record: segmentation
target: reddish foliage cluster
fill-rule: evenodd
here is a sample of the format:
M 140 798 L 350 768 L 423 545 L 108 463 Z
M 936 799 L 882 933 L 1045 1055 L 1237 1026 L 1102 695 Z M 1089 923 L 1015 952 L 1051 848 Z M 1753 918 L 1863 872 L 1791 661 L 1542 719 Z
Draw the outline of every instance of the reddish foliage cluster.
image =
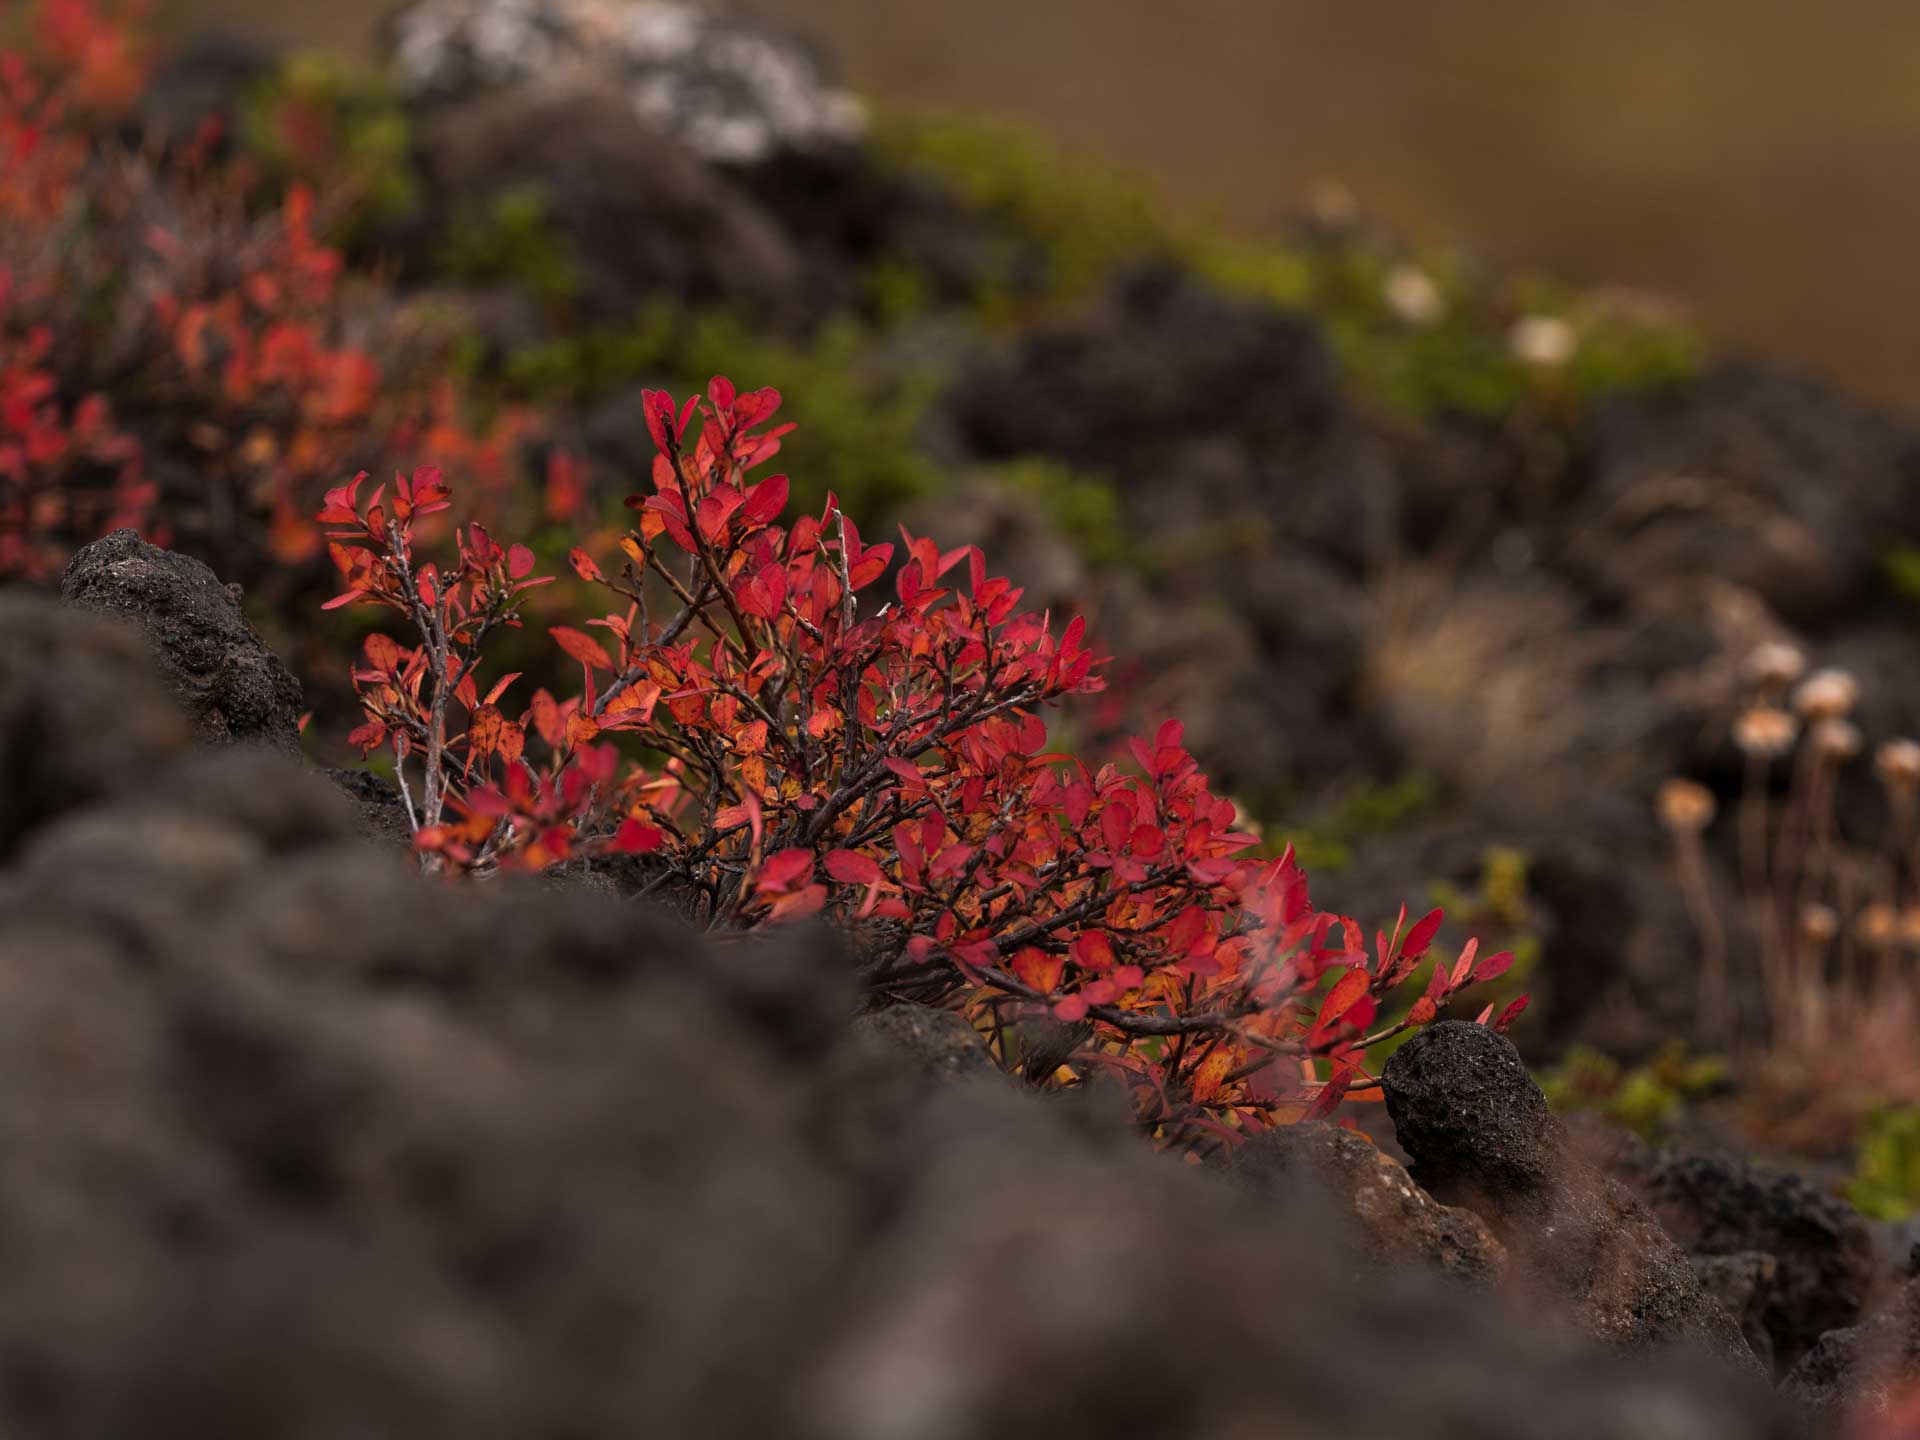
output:
M 947 552 L 902 530 L 901 544 L 868 544 L 837 504 L 787 520 L 787 478 L 748 479 L 781 448 L 775 391 L 740 392 L 722 378 L 681 407 L 654 391 L 643 402 L 658 455 L 615 574 L 576 548 L 572 569 L 623 603 L 580 628 L 552 627 L 552 642 L 581 667 L 581 693 L 563 698 L 537 690 L 515 716 L 502 705 L 518 675 L 480 677 L 486 638 L 518 623 L 521 596 L 540 583 L 533 554 L 468 524 L 447 567 L 415 555 L 414 522 L 450 504 L 447 483 L 430 469 L 361 499 L 363 477 L 330 493 L 320 516 L 347 587 L 331 604 L 375 604 L 404 618 L 407 640 L 373 634 L 353 678 L 367 716 L 354 741 L 392 751 L 425 865 L 473 873 L 548 866 L 593 853 L 631 856 L 645 878 L 711 927 L 737 929 L 824 913 L 856 935 L 873 991 L 958 1005 L 991 1035 L 999 1057 L 1045 1083 L 1075 1083 L 1097 1068 L 1117 1070 L 1134 1088 L 1146 1125 L 1173 1143 L 1233 1137 L 1333 1108 L 1365 1076 L 1365 1049 L 1432 1018 L 1457 989 L 1504 973 L 1509 955 L 1435 966 L 1423 994 L 1397 1019 L 1388 1007 L 1433 946 L 1439 913 L 1367 945 L 1353 921 L 1314 910 L 1292 854 L 1261 859 L 1187 751 L 1175 722 L 1131 746 L 1134 768 L 1090 766 L 1050 749 L 1042 708 L 1104 686 L 1083 623 L 1020 610 L 1021 592 L 971 547 Z M 859 598 L 892 572 L 891 599 L 878 607 Z M 646 763 L 622 763 L 616 739 Z
M 114 118 L 142 93 L 137 40 L 127 25 L 84 0 L 38 0 L 33 54 L 0 57 L 0 354 L 8 403 L 0 435 L 0 573 L 42 574 L 106 527 L 130 524 L 157 538 L 153 518 L 162 500 L 176 541 L 249 584 L 318 555 L 303 497 L 368 454 L 434 453 L 483 480 L 504 478 L 533 418 L 509 411 L 480 434 L 462 424 L 460 398 L 442 377 L 445 347 L 376 283 L 345 274 L 340 253 L 320 241 L 315 197 L 298 187 L 261 213 L 259 177 L 244 157 L 215 159 L 217 136 L 158 152 L 130 150 Z M 110 385 L 120 401 L 117 434 L 96 394 Z
M 35 37 L 53 64 L 36 68 L 21 54 L 0 54 L 0 575 L 45 576 L 65 557 L 65 537 L 146 521 L 153 490 L 143 482 L 134 442 L 116 432 L 100 393 L 67 394 L 52 367 L 55 330 L 38 318 L 57 298 L 57 261 L 88 152 L 83 130 L 89 116 L 112 112 L 139 80 L 138 64 L 123 33 L 77 0 L 43 4 Z

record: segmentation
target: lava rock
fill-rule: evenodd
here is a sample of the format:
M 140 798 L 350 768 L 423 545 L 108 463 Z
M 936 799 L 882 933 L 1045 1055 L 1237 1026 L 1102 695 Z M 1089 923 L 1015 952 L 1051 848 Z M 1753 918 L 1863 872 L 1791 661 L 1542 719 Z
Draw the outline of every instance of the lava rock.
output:
M 1484 1026 L 1448 1020 L 1427 1028 L 1397 1050 L 1383 1071 L 1386 1104 L 1414 1180 L 1441 1202 L 1477 1212 L 1507 1248 L 1515 1277 L 1562 1304 L 1580 1327 L 1609 1345 L 1635 1351 L 1678 1343 L 1698 1348 L 1756 1378 L 1761 1368 L 1728 1313 L 1703 1291 L 1685 1254 L 1627 1189 L 1579 1158 L 1510 1041 Z
M 10 855 L 36 827 L 61 814 L 143 782 L 158 767 L 187 751 L 191 743 L 186 720 L 161 684 L 137 629 L 108 620 L 63 609 L 44 599 L 21 592 L 0 594 L 0 775 L 0 860 Z
M 430 225 L 509 195 L 532 194 L 565 247 L 566 280 L 578 290 L 568 298 L 585 312 L 613 322 L 635 313 L 648 299 L 669 296 L 677 303 L 734 303 L 769 312 L 775 321 L 803 283 L 800 261 L 777 226 L 742 189 L 683 145 L 648 125 L 614 94 L 599 87 L 520 88 L 481 94 L 433 110 L 417 126 L 422 172 L 434 196 Z
M 1774 1273 L 1760 1297 L 1760 1311 L 1779 1370 L 1790 1369 L 1827 1331 L 1854 1325 L 1873 1293 L 1880 1264 L 1872 1232 L 1866 1220 L 1840 1200 L 1820 1192 L 1799 1175 L 1733 1154 L 1666 1148 L 1614 1171 L 1648 1206 L 1674 1240 L 1696 1258 L 1764 1254 L 1774 1260 Z
M 1329 1206 L 1334 1217 L 1346 1221 L 1359 1250 L 1375 1264 L 1422 1264 L 1475 1286 L 1492 1286 L 1506 1274 L 1508 1253 L 1479 1216 L 1468 1210 L 1442 1205 L 1414 1184 L 1404 1168 L 1361 1135 L 1334 1125 L 1310 1122 L 1273 1130 L 1231 1150 L 1226 1173 L 1250 1194 L 1288 1208 L 1305 1192 Z
M 1105 1086 L 1041 1095 L 999 1072 L 960 1016 L 902 1009 L 851 1020 L 849 973 L 823 934 L 771 934 L 752 947 L 695 934 L 677 918 L 582 887 L 503 878 L 479 887 L 428 880 L 389 847 L 367 845 L 332 782 L 264 749 L 191 753 L 181 720 L 155 745 L 128 727 L 143 692 L 170 715 L 139 637 L 94 617 L 0 599 L 26 644 L 0 648 L 0 717 L 55 715 L 107 778 L 67 797 L 0 866 L 0 1233 L 11 1261 L 0 1319 L 0 1430 L 24 1440 L 515 1436 L 792 1435 L 798 1440 L 1060 1440 L 1145 1431 L 1230 1440 L 1286 1423 L 1303 1440 L 1352 1434 L 1356 1395 L 1379 1431 L 1418 1440 L 1469 1433 L 1495 1440 L 1772 1440 L 1787 1433 L 1770 1400 L 1676 1354 L 1623 1361 L 1417 1266 L 1387 1266 L 1356 1285 L 1349 1257 L 1317 1220 L 1240 1194 L 1203 1169 L 1154 1152 Z M 122 781 L 123 742 L 148 773 Z M 97 704 L 57 709 L 62 688 Z
M 298 718 L 302 708 L 301 688 L 289 670 L 242 617 L 237 587 L 224 586 L 202 562 L 149 544 L 131 529 L 122 529 L 77 551 L 62 577 L 62 596 L 74 608 L 129 618 L 143 626 L 158 658 L 164 679 L 186 711 L 196 736 L 205 742 L 256 742 L 293 755 L 299 752 Z
M 1587 429 L 1579 511 L 1569 521 L 1569 564 L 1606 592 L 1625 600 L 1705 577 L 1730 582 L 1760 596 L 1774 612 L 1798 624 L 1833 619 L 1873 584 L 1880 554 L 1891 538 L 1911 535 L 1920 482 L 1911 430 L 1822 384 L 1757 364 L 1724 364 L 1695 384 L 1603 403 Z
M 1771 1372 L 1776 1366 L 1773 1336 L 1767 1327 L 1767 1317 L 1777 1289 L 1779 1265 L 1774 1256 L 1756 1251 L 1693 1257 L 1694 1271 L 1703 1291 L 1714 1298 L 1738 1322 L 1743 1336 L 1761 1364 Z
M 1805 1353 L 1782 1382 L 1781 1394 L 1802 1409 L 1813 1434 L 1836 1434 L 1843 1421 L 1867 1419 L 1885 1410 L 1894 1397 L 1911 1394 L 1911 1387 L 1920 1377 L 1920 1281 L 1909 1281 L 1887 1306 L 1855 1326 L 1828 1332 Z

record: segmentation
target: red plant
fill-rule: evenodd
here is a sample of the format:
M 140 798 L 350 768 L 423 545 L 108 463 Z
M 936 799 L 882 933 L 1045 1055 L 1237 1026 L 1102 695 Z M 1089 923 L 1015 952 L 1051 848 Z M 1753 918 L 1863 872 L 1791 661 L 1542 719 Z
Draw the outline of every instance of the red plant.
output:
M 53 368 L 54 330 L 39 317 L 58 297 L 57 263 L 71 230 L 75 186 L 88 160 L 89 148 L 79 116 L 108 106 L 122 82 L 138 76 L 130 48 L 110 43 L 111 26 L 78 0 L 43 5 L 37 35 L 44 62 L 36 66 L 21 54 L 0 54 L 0 574 L 43 578 L 64 563 L 70 537 L 148 521 L 153 491 L 142 479 L 136 443 L 116 431 L 100 393 L 67 394 Z
M 525 546 L 499 546 L 478 523 L 460 529 L 455 561 L 443 567 L 414 554 L 414 523 L 450 504 L 449 486 L 431 469 L 361 499 L 364 476 L 329 493 L 320 517 L 347 588 L 329 605 L 377 605 L 403 617 L 409 639 L 372 634 L 353 678 L 366 716 L 353 741 L 391 752 L 425 866 L 474 873 L 548 866 L 589 854 L 632 856 L 645 879 L 710 927 L 740 929 L 822 913 L 855 932 L 874 992 L 952 1003 L 991 1033 L 998 1055 L 1042 1081 L 1067 1083 L 1105 1066 L 1130 1081 L 1148 1126 L 1170 1141 L 1236 1137 L 1295 1117 L 1328 1114 L 1365 1074 L 1365 1049 L 1432 1018 L 1457 989 L 1504 972 L 1509 955 L 1435 966 L 1423 995 L 1397 1020 L 1383 1017 L 1434 942 L 1439 912 L 1366 946 L 1354 922 L 1314 910 L 1293 856 L 1260 859 L 1169 724 L 1133 745 L 1134 773 L 1049 751 L 1042 708 L 1104 686 L 1082 623 L 1019 610 L 1020 589 L 990 574 L 977 548 L 947 551 L 903 531 L 901 548 L 867 542 L 830 496 L 822 513 L 786 520 L 787 478 L 747 479 L 778 452 L 786 426 L 764 431 L 781 397 L 718 380 L 682 408 L 657 391 L 643 398 L 658 456 L 614 575 L 576 548 L 571 568 L 624 605 L 550 638 L 581 670 L 580 694 L 561 699 L 538 689 L 516 717 L 501 706 L 518 675 L 480 677 L 486 638 L 519 622 L 520 597 L 545 581 Z M 858 598 L 893 570 L 892 600 L 876 609 Z M 648 762 L 623 764 L 610 738 L 623 736 Z
M 0 55 L 0 357 L 9 408 L 0 429 L 0 574 L 45 575 L 75 547 L 111 526 L 132 525 L 154 538 L 162 509 L 177 542 L 249 586 L 283 594 L 318 552 L 304 497 L 369 454 L 435 453 L 481 477 L 504 476 L 533 419 L 510 410 L 477 435 L 461 423 L 462 400 L 443 378 L 447 344 L 378 282 L 346 272 L 340 253 L 317 239 L 323 200 L 296 186 L 263 209 L 260 179 L 244 156 L 215 162 L 205 142 L 151 153 L 129 149 L 114 119 L 144 83 L 136 31 L 86 0 L 37 0 L 32 53 Z M 98 394 L 116 396 L 113 429 Z

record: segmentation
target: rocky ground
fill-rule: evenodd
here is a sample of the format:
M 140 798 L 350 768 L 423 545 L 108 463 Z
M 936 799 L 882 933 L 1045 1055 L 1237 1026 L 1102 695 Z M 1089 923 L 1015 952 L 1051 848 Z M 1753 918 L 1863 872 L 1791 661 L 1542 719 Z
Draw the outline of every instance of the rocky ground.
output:
M 1655 1145 L 1584 1117 L 1562 1122 L 1504 1038 L 1445 1022 L 1393 1055 L 1373 1139 L 1312 1125 L 1241 1148 L 1220 1175 L 1150 1154 L 1112 1096 L 1024 1094 L 994 1072 L 963 1025 L 930 1011 L 866 1013 L 826 936 L 722 947 L 582 876 L 458 895 L 409 875 L 392 800 L 370 775 L 302 768 L 299 713 L 337 721 L 340 654 L 300 651 L 306 697 L 223 580 L 267 576 L 282 600 L 312 578 L 244 564 L 209 531 L 191 559 L 115 534 L 75 557 L 62 596 L 0 595 L 0 985 L 3 1244 L 25 1260 L 0 1314 L 0 1407 L 22 1435 L 825 1435 L 894 1440 L 1035 1433 L 1342 1434 L 1544 1436 L 1825 1434 L 1920 1373 L 1920 1310 L 1904 1246 L 1718 1114 Z M 828 431 L 831 483 L 952 546 L 977 539 L 1040 600 L 1089 613 L 1136 712 L 1075 719 L 1088 743 L 1135 716 L 1182 715 L 1195 753 L 1270 830 L 1309 849 L 1318 901 L 1371 920 L 1445 892 L 1458 932 L 1506 930 L 1537 1000 L 1515 1038 L 1537 1067 L 1584 1043 L 1631 1062 L 1674 1040 L 1716 1049 L 1700 1018 L 1702 930 L 1655 807 L 1664 780 L 1690 775 L 1719 806 L 1700 858 L 1723 907 L 1740 883 L 1736 816 L 1756 772 L 1734 740 L 1756 649 L 1784 643 L 1857 676 L 1865 744 L 1920 732 L 1911 546 L 1920 545 L 1920 431 L 1812 380 L 1734 357 L 1594 378 L 1611 311 L 1565 305 L 1579 348 L 1556 360 L 1529 305 L 1462 284 L 1434 311 L 1397 242 L 1340 213 L 1308 218 L 1282 257 L 1314 278 L 1276 299 L 1203 245 L 1041 181 L 903 163 L 804 47 L 676 5 L 428 0 L 395 22 L 393 91 L 415 203 L 362 217 L 349 256 L 397 297 L 456 315 L 481 392 L 505 404 L 537 358 L 553 436 L 588 459 L 598 499 L 620 495 L 647 444 L 634 392 L 723 370 L 786 388 L 796 420 Z M 280 58 L 210 42 L 161 69 L 131 129 L 158 147 L 223 114 L 237 137 Z M 1870 850 L 1898 819 L 1863 758 L 1833 788 L 1840 831 Z M 1863 1108 L 1781 1103 L 1831 1159 Z M 190 498 L 195 458 L 140 437 Z M 1752 1026 L 1761 1003 L 1751 968 L 1735 965 L 1733 1006 Z M 449 262 L 448 229 L 487 231 L 487 254 Z M 281 649 L 309 618 L 252 609 Z M 635 9 L 655 19 L 613 41 L 597 26 Z M 1759 769 L 1777 800 L 1794 764 Z M 553 51 L 533 79 L 525 34 Z
M 1793 1397 L 1826 1407 L 1852 1397 L 1911 1336 L 1901 1298 L 1858 1330 L 1816 1331 L 1860 1317 L 1885 1268 L 1847 1216 L 1788 1182 L 1706 1156 L 1617 1159 L 1631 1189 L 1579 1152 L 1502 1036 L 1444 1022 L 1402 1049 L 1387 1069 L 1388 1104 L 1411 1172 L 1344 1130 L 1312 1125 L 1241 1149 L 1224 1175 L 1154 1154 L 1132 1131 L 1119 1096 L 1023 1092 L 953 1016 L 908 1008 L 864 1014 L 827 935 L 716 945 L 660 912 L 566 880 L 460 890 L 422 879 L 335 782 L 284 755 L 289 718 L 266 702 L 292 683 L 203 566 L 116 535 L 75 558 L 63 603 L 7 594 L 0 671 L 9 844 L 0 878 L 5 1086 L 0 1089 L 0 1234 L 16 1262 L 0 1324 L 0 1412 L 20 1436 L 331 1436 L 731 1434 L 870 1436 L 1353 1434 L 1593 1437 L 1792 1435 L 1797 1422 L 1741 1333 L 1745 1318 Z M 218 648 L 246 680 L 211 692 L 192 658 Z M 1730 1314 L 1731 1258 L 1757 1288 Z

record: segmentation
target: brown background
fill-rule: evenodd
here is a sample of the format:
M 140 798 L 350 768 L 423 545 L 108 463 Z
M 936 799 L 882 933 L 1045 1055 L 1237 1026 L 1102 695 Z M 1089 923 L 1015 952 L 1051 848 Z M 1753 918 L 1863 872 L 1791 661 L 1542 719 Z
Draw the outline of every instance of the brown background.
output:
M 1572 281 L 1644 284 L 1686 298 L 1717 337 L 1818 365 L 1891 400 L 1920 404 L 1920 6 L 1909 0 L 1645 0 L 1573 5 L 1519 0 L 763 0 L 759 8 L 813 30 L 838 54 L 855 85 L 888 101 L 964 106 L 1035 122 L 1071 150 L 1144 172 L 1169 196 L 1254 232 L 1277 223 L 1315 178 L 1341 178 L 1372 208 L 1423 236 L 1461 239 L 1500 264 L 1542 267 Z M 386 0 L 159 0 L 168 23 L 235 22 L 313 43 L 363 47 Z

